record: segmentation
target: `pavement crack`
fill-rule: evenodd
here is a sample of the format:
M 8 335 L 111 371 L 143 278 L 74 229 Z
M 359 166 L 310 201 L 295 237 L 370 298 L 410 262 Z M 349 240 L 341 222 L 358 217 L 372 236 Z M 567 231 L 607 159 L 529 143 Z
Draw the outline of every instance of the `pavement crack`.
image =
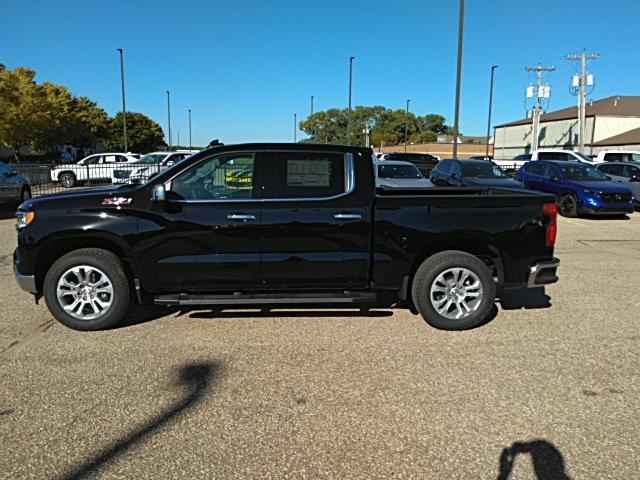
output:
M 52 319 L 41 324 L 28 333 L 11 343 L 4 349 L 0 353 L 0 359 L 6 358 L 17 351 L 21 350 L 34 343 L 56 322 Z

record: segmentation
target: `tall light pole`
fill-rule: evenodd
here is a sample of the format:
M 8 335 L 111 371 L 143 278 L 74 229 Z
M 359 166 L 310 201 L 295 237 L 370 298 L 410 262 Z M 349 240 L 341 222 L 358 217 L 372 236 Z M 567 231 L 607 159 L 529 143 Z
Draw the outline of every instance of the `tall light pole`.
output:
M 408 129 L 409 109 L 410 99 L 408 99 L 406 103 L 405 123 L 404 144 L 404 152 L 408 151 L 407 150 L 408 136 Z
M 486 143 L 487 141 L 486 150 L 486 157 L 489 158 L 489 143 L 491 127 L 492 105 L 493 94 L 494 84 L 494 77 L 495 69 L 499 67 L 495 65 L 491 67 L 490 93 L 489 100 L 488 119 L 487 128 Z M 494 146 L 495 144 L 495 138 L 494 140 Z
M 168 130 L 169 148 L 170 152 L 172 149 L 172 142 L 171 123 L 171 119 L 170 98 L 170 92 L 166 90 L 167 98 L 167 103 L 168 125 Z
M 297 113 L 294 113 L 294 143 L 297 143 Z
M 461 88 L 462 60 L 463 44 L 464 17 L 465 0 L 460 0 L 459 25 L 458 51 L 457 58 L 457 69 L 456 84 L 455 105 L 454 128 L 453 151 L 453 158 L 457 158 L 459 127 L 460 94 Z
M 188 109 L 189 130 L 189 148 L 191 151 L 192 147 L 192 126 L 191 113 L 191 109 Z
M 123 107 L 122 111 L 123 115 L 123 130 L 124 148 L 124 152 L 128 151 L 127 135 L 126 122 L 126 102 L 125 87 L 124 64 L 124 54 L 122 48 L 118 48 L 120 56 L 121 76 L 122 100 Z
M 311 103 L 310 114 L 313 115 L 314 111 L 314 98 L 315 98 L 312 94 L 311 99 Z
M 350 145 L 351 143 L 351 123 L 352 101 L 352 92 L 353 70 L 353 60 L 356 58 L 352 55 L 349 60 L 349 82 L 348 103 L 348 107 L 347 130 L 347 144 Z

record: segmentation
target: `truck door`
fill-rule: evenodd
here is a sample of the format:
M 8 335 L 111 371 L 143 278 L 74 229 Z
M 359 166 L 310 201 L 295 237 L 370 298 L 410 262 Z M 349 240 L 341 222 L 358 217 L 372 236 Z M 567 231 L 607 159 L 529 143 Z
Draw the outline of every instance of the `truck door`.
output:
M 261 185 L 259 181 L 262 152 L 243 151 L 234 153 L 221 153 L 202 160 L 183 171 L 166 184 L 166 200 L 163 205 L 156 205 L 152 202 L 140 221 L 140 244 L 147 274 L 155 287 L 179 292 L 220 291 L 254 289 L 260 286 L 260 207 Z
M 264 286 L 270 289 L 284 288 L 305 290 L 362 288 L 367 286 L 369 278 L 370 250 L 371 207 L 366 201 L 371 201 L 373 193 L 373 164 L 364 166 L 370 174 L 371 185 L 355 185 L 355 160 L 352 155 L 339 152 L 300 151 L 270 152 L 265 160 L 264 187 L 262 207 L 261 269 Z M 368 193 L 369 200 L 362 198 Z

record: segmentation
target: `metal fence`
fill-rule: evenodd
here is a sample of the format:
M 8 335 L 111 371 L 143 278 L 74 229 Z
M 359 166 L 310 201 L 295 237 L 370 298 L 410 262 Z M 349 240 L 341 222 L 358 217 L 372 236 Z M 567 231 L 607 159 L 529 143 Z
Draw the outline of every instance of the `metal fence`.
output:
M 28 179 L 33 196 L 37 196 L 55 193 L 102 186 L 144 183 L 152 177 L 170 167 L 156 164 L 132 163 L 97 164 L 91 165 L 65 164 L 17 163 L 10 166 Z M 251 185 L 251 178 L 250 169 L 245 165 L 224 165 L 210 174 L 212 183 L 217 186 L 227 186 L 233 188 L 246 188 Z

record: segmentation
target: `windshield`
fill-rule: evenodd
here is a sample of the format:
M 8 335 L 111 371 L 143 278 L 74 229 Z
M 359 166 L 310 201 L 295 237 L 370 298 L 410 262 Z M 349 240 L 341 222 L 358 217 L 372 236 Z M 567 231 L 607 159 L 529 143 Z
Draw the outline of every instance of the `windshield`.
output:
M 607 177 L 594 167 L 587 166 L 576 164 L 572 165 L 564 165 L 560 167 L 565 178 L 565 179 L 575 181 L 606 181 Z
M 149 164 L 154 163 L 158 163 L 164 159 L 168 154 L 166 153 L 161 153 L 159 154 L 148 154 L 140 158 L 136 163 L 145 163 Z
M 378 170 L 378 174 L 379 178 L 385 178 L 418 179 L 423 178 L 420 172 L 415 165 L 400 165 L 394 164 L 396 165 L 379 165 Z
M 507 174 L 498 166 L 490 162 L 480 163 L 479 162 L 467 163 L 461 161 L 462 172 L 464 177 L 481 178 L 506 178 Z

